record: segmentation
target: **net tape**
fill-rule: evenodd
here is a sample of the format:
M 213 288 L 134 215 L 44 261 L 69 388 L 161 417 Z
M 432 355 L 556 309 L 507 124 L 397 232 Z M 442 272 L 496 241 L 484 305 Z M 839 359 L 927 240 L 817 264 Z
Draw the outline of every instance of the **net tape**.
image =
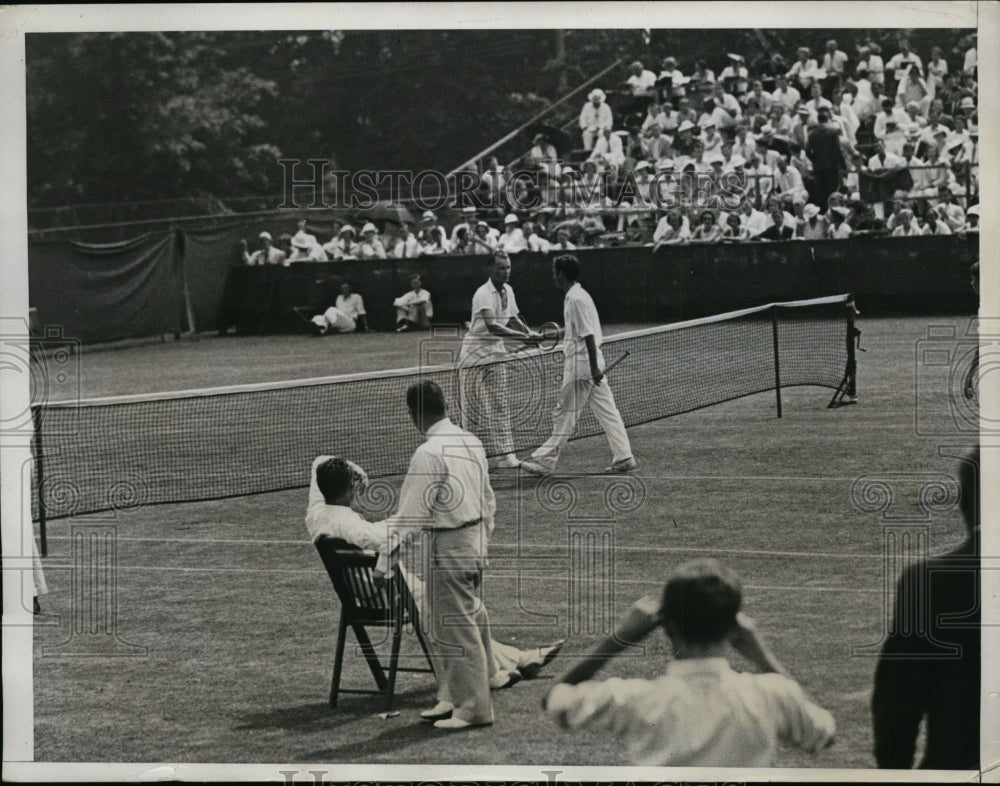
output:
M 405 390 L 418 378 L 432 379 L 442 387 L 449 403 L 449 414 L 482 438 L 489 455 L 535 448 L 551 434 L 553 409 L 562 379 L 564 355 L 558 346 L 550 351 L 521 351 L 499 361 L 460 368 L 456 362 L 426 364 L 410 369 L 288 382 L 44 404 L 36 414 L 36 452 L 42 450 L 46 519 L 160 503 L 220 499 L 308 486 L 308 470 L 315 455 L 333 454 L 351 458 L 375 477 L 403 473 L 420 439 L 405 407 Z M 848 295 L 839 296 L 775 304 L 611 336 L 604 340 L 603 352 L 608 365 L 627 351 L 630 355 L 610 372 L 609 380 L 625 424 L 631 426 L 775 389 L 772 311 L 777 317 L 782 387 L 808 385 L 838 388 L 848 362 L 846 328 Z M 458 358 L 459 337 L 431 335 L 421 343 L 421 359 Z M 588 408 L 580 416 L 574 439 L 599 434 L 601 428 Z M 39 517 L 37 477 L 32 495 L 33 515 Z M 510 424 L 511 445 L 504 444 L 503 425 Z

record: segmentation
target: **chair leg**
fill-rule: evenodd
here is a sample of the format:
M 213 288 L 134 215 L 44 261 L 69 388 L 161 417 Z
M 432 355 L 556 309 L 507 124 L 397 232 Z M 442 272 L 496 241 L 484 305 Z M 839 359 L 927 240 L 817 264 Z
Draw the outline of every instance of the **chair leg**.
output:
M 336 708 L 343 663 L 343 658 L 346 640 L 347 623 L 346 619 L 342 614 L 339 622 L 334 665 L 329 701 L 331 708 Z
M 393 708 L 395 684 L 397 675 L 399 656 L 402 634 L 402 628 L 398 618 L 393 628 L 391 650 L 389 663 L 387 687 L 386 688 L 386 710 L 390 712 Z
M 387 684 L 385 674 L 374 648 L 363 626 L 359 625 L 352 625 L 366 661 L 378 686 L 379 690 L 383 691 L 386 690 Z

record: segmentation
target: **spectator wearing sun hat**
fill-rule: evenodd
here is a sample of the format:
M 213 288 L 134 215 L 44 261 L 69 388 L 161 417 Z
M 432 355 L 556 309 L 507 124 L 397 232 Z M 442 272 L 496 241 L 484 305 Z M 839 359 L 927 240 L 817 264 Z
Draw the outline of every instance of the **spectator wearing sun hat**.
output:
M 791 82 L 797 82 L 798 87 L 802 90 L 808 91 L 814 80 L 818 70 L 817 61 L 811 57 L 810 47 L 802 46 L 797 49 L 797 60 L 788 71 L 785 76 Z
M 241 240 L 242 256 L 243 260 L 246 265 L 287 265 L 285 252 L 275 247 L 270 232 L 263 231 L 258 234 L 259 249 L 250 254 L 245 240 Z
M 359 258 L 364 260 L 379 259 L 387 259 L 387 254 L 383 242 L 379 237 L 377 228 L 373 223 L 369 222 L 364 225 L 361 232 L 362 238 L 359 248 L 358 253 Z
M 304 236 L 300 233 L 291 238 L 292 252 L 287 258 L 287 263 L 302 262 L 323 262 L 330 261 L 323 247 L 316 242 L 314 236 Z M 312 242 L 307 238 L 314 237 Z
M 677 67 L 677 60 L 672 55 L 664 58 L 661 64 L 661 70 L 658 82 L 664 86 L 666 91 L 665 95 L 679 98 L 686 95 L 685 85 L 690 81 Z
M 742 55 L 731 53 L 727 54 L 728 63 L 719 76 L 719 83 L 729 88 L 737 96 L 745 94 L 749 88 L 749 74 L 748 70 L 745 66 L 745 59 Z
M 854 231 L 847 221 L 850 211 L 847 207 L 838 205 L 831 207 L 829 211 L 830 217 L 830 222 L 827 228 L 827 237 L 831 239 L 848 239 Z
M 425 210 L 421 217 L 421 228 L 417 235 L 417 239 L 421 249 L 421 255 L 438 255 L 447 254 L 450 248 L 445 229 L 439 225 L 435 214 L 429 210 Z
M 522 230 L 519 225 L 519 219 L 515 214 L 511 213 L 506 216 L 504 220 L 505 232 L 499 236 L 498 248 L 509 255 L 522 252 L 528 250 L 528 242 Z
M 798 224 L 796 236 L 802 239 L 810 240 L 823 239 L 827 236 L 827 221 L 819 216 L 820 210 L 818 206 L 808 202 L 803 209 L 803 218 Z
M 613 130 L 613 112 L 606 102 L 605 93 L 599 89 L 593 89 L 588 96 L 588 101 L 584 104 L 579 117 L 579 126 L 582 132 L 582 141 L 585 150 L 590 151 L 593 147 L 599 133 L 603 129 Z

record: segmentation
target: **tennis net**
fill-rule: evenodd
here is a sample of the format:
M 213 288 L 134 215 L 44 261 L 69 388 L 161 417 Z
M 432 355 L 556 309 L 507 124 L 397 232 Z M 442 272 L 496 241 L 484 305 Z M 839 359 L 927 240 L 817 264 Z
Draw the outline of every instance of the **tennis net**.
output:
M 405 391 L 417 378 L 432 379 L 444 389 L 454 418 L 459 407 L 459 371 L 454 362 L 429 363 L 438 358 L 457 357 L 458 332 L 451 336 L 431 335 L 421 344 L 421 364 L 416 368 L 306 380 L 44 404 L 35 409 L 36 478 L 33 484 L 33 516 L 42 520 L 150 504 L 217 499 L 306 487 L 311 460 L 322 453 L 350 457 L 375 476 L 403 473 L 419 440 L 405 407 Z M 608 365 L 629 353 L 608 375 L 625 424 L 631 426 L 781 387 L 814 384 L 853 393 L 853 305 L 848 295 L 776 304 L 610 336 L 602 348 Z M 517 451 L 538 447 L 552 432 L 551 414 L 562 378 L 563 355 L 559 346 L 549 351 L 526 350 L 489 366 L 504 370 L 504 400 Z M 601 433 L 589 408 L 580 418 L 575 438 Z

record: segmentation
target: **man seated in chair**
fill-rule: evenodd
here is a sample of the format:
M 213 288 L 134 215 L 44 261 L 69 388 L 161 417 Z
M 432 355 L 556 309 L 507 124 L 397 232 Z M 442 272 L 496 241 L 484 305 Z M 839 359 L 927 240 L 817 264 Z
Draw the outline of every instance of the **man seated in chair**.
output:
M 386 528 L 383 522 L 369 522 L 350 507 L 354 497 L 355 484 L 363 485 L 367 480 L 365 471 L 352 462 L 337 457 L 319 456 L 313 461 L 311 473 L 306 525 L 313 542 L 325 537 L 338 538 L 360 548 L 382 553 L 385 549 L 387 536 Z M 523 651 L 493 639 L 491 645 L 493 662 L 491 671 L 495 672 L 490 680 L 491 689 L 508 688 L 522 679 L 531 679 L 558 654 L 564 643 L 564 639 L 548 646 Z M 398 566 L 418 609 L 423 610 L 426 597 L 423 581 L 404 567 L 404 560 L 399 560 Z M 450 717 L 452 707 L 449 697 L 439 683 L 437 699 L 439 704 L 432 710 L 421 714 L 423 721 L 434 721 Z M 389 566 L 389 560 L 380 558 L 378 570 Z
M 404 332 L 412 330 L 426 330 L 430 328 L 430 320 L 433 316 L 433 309 L 430 292 L 422 288 L 420 276 L 414 276 L 411 280 L 411 290 L 403 295 L 395 299 L 394 306 L 396 310 L 397 324 L 396 332 Z

